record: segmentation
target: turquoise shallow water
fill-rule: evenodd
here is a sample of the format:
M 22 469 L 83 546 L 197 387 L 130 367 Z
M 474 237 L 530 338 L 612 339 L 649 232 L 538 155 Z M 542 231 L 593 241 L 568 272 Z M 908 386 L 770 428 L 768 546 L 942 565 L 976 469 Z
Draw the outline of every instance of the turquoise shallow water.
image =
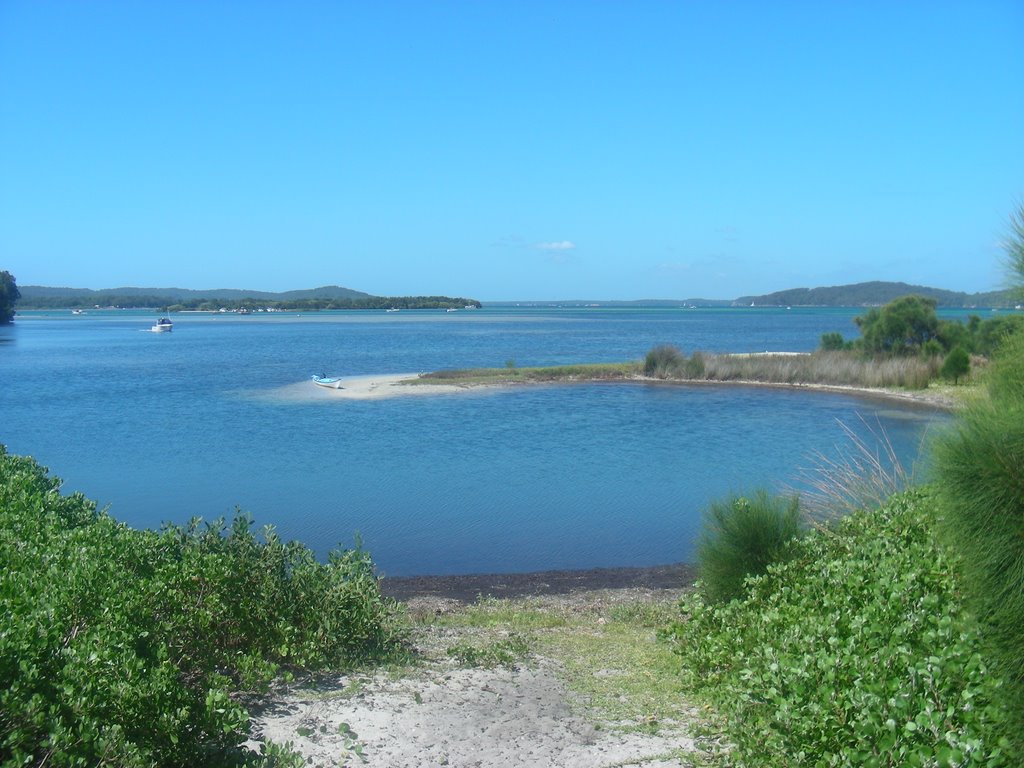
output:
M 232 514 L 236 506 L 323 554 L 359 533 L 382 570 L 392 576 L 660 564 L 690 558 L 701 510 L 711 499 L 732 491 L 796 482 L 817 451 L 832 455 L 845 441 L 840 422 L 863 431 L 863 422 L 884 428 L 909 464 L 915 460 L 923 434 L 941 415 L 884 401 L 833 394 L 739 387 L 614 384 L 557 385 L 372 401 L 340 401 L 280 396 L 319 372 L 347 376 L 479 365 L 501 366 L 511 359 L 522 365 L 637 359 L 658 342 L 711 351 L 810 350 L 825 330 L 851 332 L 853 312 L 800 310 L 485 310 L 472 312 L 330 313 L 302 316 L 176 316 L 173 334 L 148 334 L 151 313 L 25 313 L 0 333 L 0 440 L 13 453 L 31 454 L 65 480 L 65 489 L 84 491 L 119 518 L 139 528 Z

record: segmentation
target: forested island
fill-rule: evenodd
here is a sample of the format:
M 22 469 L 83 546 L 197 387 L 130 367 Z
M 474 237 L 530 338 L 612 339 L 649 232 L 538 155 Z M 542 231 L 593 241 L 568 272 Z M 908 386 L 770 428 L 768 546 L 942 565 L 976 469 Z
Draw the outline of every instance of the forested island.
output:
M 467 307 L 479 308 L 482 303 L 472 298 L 441 296 L 411 296 L 391 297 L 377 296 L 338 286 L 280 292 L 271 292 L 237 289 L 196 290 L 175 288 L 143 288 L 125 287 L 99 290 L 37 286 L 22 286 L 19 307 L 25 309 L 149 308 L 171 311 L 232 311 L 287 310 L 291 311 L 396 309 L 455 309 Z
M 738 306 L 806 306 L 829 307 L 859 307 L 880 306 L 905 295 L 915 295 L 933 299 L 938 306 L 947 308 L 1012 307 L 1019 303 L 1012 291 L 992 291 L 980 293 L 966 293 L 898 282 L 871 281 L 846 285 L 811 288 L 794 288 L 763 295 L 738 297 L 732 304 Z

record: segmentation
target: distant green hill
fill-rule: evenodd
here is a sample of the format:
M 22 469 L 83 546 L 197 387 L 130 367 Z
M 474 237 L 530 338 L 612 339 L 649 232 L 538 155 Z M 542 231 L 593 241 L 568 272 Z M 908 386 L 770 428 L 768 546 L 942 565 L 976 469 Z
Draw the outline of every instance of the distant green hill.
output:
M 997 291 L 971 294 L 897 282 L 873 281 L 848 285 L 812 288 L 796 288 L 758 296 L 743 296 L 732 302 L 736 306 L 811 306 L 844 307 L 878 306 L 889 302 L 898 297 L 913 294 L 934 298 L 940 307 L 956 308 L 993 307 L 1013 306 L 1015 302 L 1008 291 Z

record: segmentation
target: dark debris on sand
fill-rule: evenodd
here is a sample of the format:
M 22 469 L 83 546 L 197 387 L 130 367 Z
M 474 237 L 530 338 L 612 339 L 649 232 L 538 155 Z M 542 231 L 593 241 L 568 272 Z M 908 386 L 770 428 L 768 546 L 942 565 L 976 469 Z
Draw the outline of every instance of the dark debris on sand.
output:
M 653 590 L 677 590 L 690 586 L 696 578 L 696 570 L 685 563 L 652 567 L 604 568 L 584 570 L 562 570 L 527 573 L 400 577 L 384 577 L 381 582 L 381 590 L 384 595 L 402 601 L 420 597 L 445 598 L 470 604 L 479 597 L 512 598 L 529 596 L 566 594 L 570 592 L 634 588 Z

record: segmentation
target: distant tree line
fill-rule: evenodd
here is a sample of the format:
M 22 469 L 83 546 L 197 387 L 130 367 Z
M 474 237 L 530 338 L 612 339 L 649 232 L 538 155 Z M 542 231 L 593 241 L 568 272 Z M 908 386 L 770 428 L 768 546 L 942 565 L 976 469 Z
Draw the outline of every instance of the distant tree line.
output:
M 35 297 L 22 303 L 24 308 L 42 309 L 110 307 L 123 308 L 166 308 L 170 311 L 217 311 L 223 308 L 230 311 L 267 309 L 297 311 L 385 309 L 391 308 L 406 309 L 441 309 L 471 307 L 479 308 L 482 304 L 478 300 L 459 297 L 433 296 L 343 298 L 313 298 L 290 300 L 273 300 L 261 298 L 224 299 L 202 298 L 172 301 L 164 297 L 134 295 L 130 296 L 100 293 L 84 297 Z
M 937 318 L 935 299 L 922 296 L 912 295 L 898 298 L 879 308 L 873 308 L 854 320 L 861 332 L 860 339 L 846 340 L 840 332 L 825 333 L 821 338 L 821 348 L 825 350 L 848 350 L 859 351 L 872 356 L 904 356 L 945 357 L 943 375 L 956 381 L 969 371 L 970 354 L 990 357 L 1010 337 L 1024 330 L 1024 314 L 1002 314 L 983 320 L 979 315 L 970 315 L 965 323 Z

